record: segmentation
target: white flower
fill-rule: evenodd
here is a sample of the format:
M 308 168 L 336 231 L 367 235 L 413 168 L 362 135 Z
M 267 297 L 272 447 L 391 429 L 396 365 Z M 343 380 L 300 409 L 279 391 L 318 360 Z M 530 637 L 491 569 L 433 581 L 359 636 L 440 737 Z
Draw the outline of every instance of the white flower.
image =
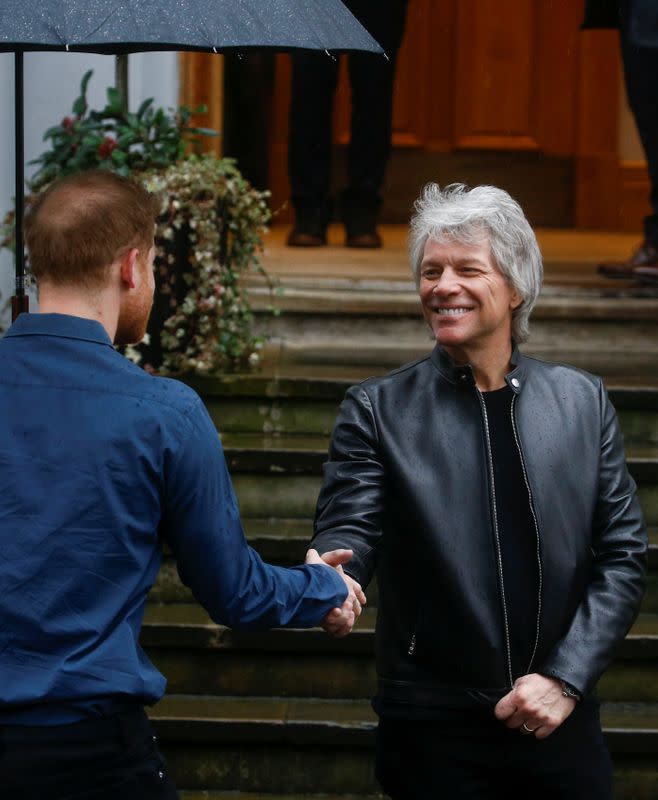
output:
M 261 358 L 259 353 L 255 352 L 252 352 L 249 357 L 248 360 L 250 365 L 253 366 L 257 366 L 260 362 Z

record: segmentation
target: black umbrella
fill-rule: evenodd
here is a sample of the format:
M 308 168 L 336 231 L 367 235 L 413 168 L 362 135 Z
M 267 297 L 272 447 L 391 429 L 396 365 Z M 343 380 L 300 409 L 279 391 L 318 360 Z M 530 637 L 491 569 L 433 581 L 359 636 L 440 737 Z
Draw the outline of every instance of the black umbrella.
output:
M 340 0 L 109 0 L 23 0 L 3 0 L 0 10 L 0 52 L 15 52 L 16 158 L 16 295 L 12 300 L 12 319 L 29 308 L 25 291 L 25 272 L 22 239 L 22 222 L 24 198 L 23 105 L 23 53 L 27 51 L 52 50 L 114 54 L 155 50 L 192 50 L 218 53 L 251 49 L 304 50 L 324 50 L 328 52 L 367 51 L 382 54 L 381 48 Z

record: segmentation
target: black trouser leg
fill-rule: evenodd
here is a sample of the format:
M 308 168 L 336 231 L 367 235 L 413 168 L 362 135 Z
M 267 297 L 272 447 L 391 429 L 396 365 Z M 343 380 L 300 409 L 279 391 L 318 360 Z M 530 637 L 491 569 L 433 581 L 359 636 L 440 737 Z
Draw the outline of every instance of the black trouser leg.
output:
M 244 176 L 258 189 L 266 189 L 269 184 L 269 169 L 267 133 L 271 123 L 272 102 L 275 68 L 275 55 L 269 52 L 261 53 L 249 52 L 241 56 L 230 54 L 225 56 L 225 108 L 223 136 L 224 140 L 224 155 L 236 158 L 238 167 Z
M 508 729 L 494 718 L 492 709 L 487 712 L 459 711 L 439 721 L 382 719 L 378 730 L 376 765 L 376 775 L 384 791 L 394 800 L 524 800 L 531 796 L 535 800 L 612 800 L 612 764 L 602 736 L 596 700 L 588 699 L 547 739 L 539 740 Z
M 292 194 L 292 200 L 299 221 L 303 221 L 303 217 L 310 217 L 309 222 L 327 223 L 329 215 L 329 193 L 331 164 L 333 103 L 338 74 L 338 62 L 324 53 L 293 55 L 292 93 L 290 111 L 289 150 L 289 172 Z
M 22 726 L 0 727 L 0 785 L 3 797 L 19 800 L 176 800 L 179 796 L 168 774 L 165 763 L 156 743 L 151 726 L 144 712 L 138 711 L 73 724 L 48 727 Z
M 385 0 L 375 4 L 367 0 L 350 0 L 347 4 L 355 15 L 384 48 L 389 59 L 372 54 L 358 53 L 349 55 L 349 72 L 352 96 L 351 136 L 348 154 L 348 184 L 343 196 L 343 213 L 347 220 L 363 214 L 366 228 L 373 224 L 381 202 L 380 193 L 391 148 L 393 94 L 396 60 L 403 36 L 407 4 L 406 0 Z
M 496 790 L 488 763 L 481 763 L 480 755 L 483 749 L 479 744 L 475 728 L 472 737 L 453 736 L 454 732 L 432 721 L 386 719 L 382 718 L 377 733 L 377 741 L 375 775 L 385 794 L 394 800 L 503 800 Z M 490 750 L 492 746 L 488 744 L 486 749 Z
M 646 156 L 651 185 L 650 202 L 654 213 L 644 219 L 645 240 L 658 248 L 658 65 L 658 48 L 639 48 L 632 45 L 629 39 L 628 3 L 622 5 L 620 40 L 626 89 L 629 102 Z

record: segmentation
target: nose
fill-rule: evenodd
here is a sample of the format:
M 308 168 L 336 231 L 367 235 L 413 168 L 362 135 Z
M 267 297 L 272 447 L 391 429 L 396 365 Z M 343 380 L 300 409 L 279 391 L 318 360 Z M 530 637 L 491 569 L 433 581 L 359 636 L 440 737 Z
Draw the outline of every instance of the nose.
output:
M 433 288 L 433 294 L 439 296 L 443 296 L 452 294 L 459 290 L 459 288 L 456 274 L 451 268 L 444 268 L 440 276 L 435 282 Z

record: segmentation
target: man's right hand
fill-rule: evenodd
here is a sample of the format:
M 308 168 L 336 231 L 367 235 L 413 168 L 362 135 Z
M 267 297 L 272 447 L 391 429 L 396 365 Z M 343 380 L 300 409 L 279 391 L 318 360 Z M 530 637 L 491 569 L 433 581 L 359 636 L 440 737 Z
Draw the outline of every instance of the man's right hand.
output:
M 335 608 L 326 615 L 322 623 L 323 630 L 336 637 L 343 637 L 350 633 L 366 602 L 366 597 L 359 583 L 344 573 L 342 566 L 352 558 L 353 550 L 341 549 L 330 551 L 320 556 L 315 549 L 310 549 L 306 555 L 305 564 L 322 564 L 332 567 L 338 571 L 345 582 L 348 591 L 348 595 L 341 608 Z

